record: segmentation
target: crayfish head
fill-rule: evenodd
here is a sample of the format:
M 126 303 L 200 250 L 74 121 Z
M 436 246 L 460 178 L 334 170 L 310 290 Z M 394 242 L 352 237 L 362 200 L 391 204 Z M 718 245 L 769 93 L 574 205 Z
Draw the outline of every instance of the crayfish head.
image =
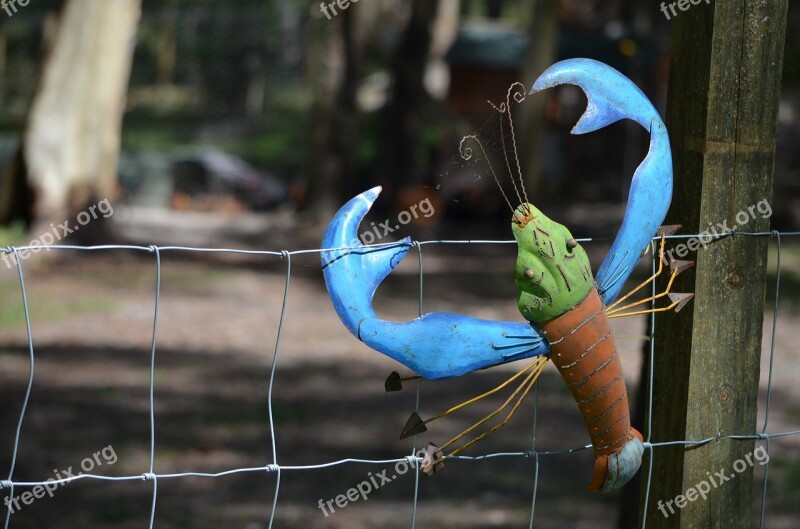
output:
M 517 207 L 512 216 L 512 223 L 519 229 L 524 229 L 529 222 L 536 219 L 536 212 L 544 218 L 546 218 L 540 211 L 530 204 L 524 203 Z
M 580 303 L 588 294 L 594 284 L 588 257 L 566 227 L 552 220 L 531 204 L 524 203 L 517 207 L 512 217 L 512 231 L 518 244 L 518 254 L 515 273 L 515 281 L 520 291 L 518 305 L 522 314 L 526 319 L 535 323 L 549 320 L 561 315 Z

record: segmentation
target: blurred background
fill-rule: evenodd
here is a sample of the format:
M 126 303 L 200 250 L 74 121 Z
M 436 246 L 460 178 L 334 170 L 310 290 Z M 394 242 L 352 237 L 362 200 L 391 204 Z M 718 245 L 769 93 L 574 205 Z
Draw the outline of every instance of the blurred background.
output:
M 566 87 L 527 97 L 513 106 L 515 146 L 507 120 L 498 111 L 516 80 L 527 89 L 545 68 L 560 59 L 585 56 L 610 64 L 635 81 L 663 113 L 668 89 L 671 23 L 655 2 L 568 0 L 361 0 L 348 6 L 293 0 L 52 0 L 4 0 L 0 19 L 0 246 L 37 243 L 178 245 L 271 250 L 317 248 L 330 216 L 350 197 L 379 184 L 384 190 L 368 220 L 393 218 L 416 207 L 420 212 L 388 237 L 510 239 L 509 212 L 489 166 L 515 206 L 502 152 L 515 153 L 530 201 L 580 236 L 613 237 L 624 211 L 631 175 L 646 153 L 649 137 L 638 125 L 625 121 L 584 137 L 568 134 L 586 106 L 580 89 Z M 149 431 L 147 390 L 154 283 L 153 256 L 138 252 L 78 253 L 48 250 L 25 259 L 38 370 L 14 478 L 43 479 L 111 444 L 120 458 L 109 474 L 135 474 L 147 467 Z M 164 254 L 157 377 L 157 471 L 218 470 L 271 463 L 266 415 L 266 392 L 286 264 L 266 257 Z M 384 395 L 383 378 L 399 365 L 366 349 L 344 330 L 328 303 L 317 257 L 299 258 L 288 304 L 282 363 L 276 375 L 276 427 L 282 464 L 307 464 L 347 457 L 396 457 L 409 447 L 396 438 L 414 404 L 414 394 Z M 524 527 L 529 513 L 533 466 L 498 460 L 490 465 L 457 464 L 421 487 L 423 527 Z M 425 311 L 442 310 L 495 319 L 518 319 L 513 278 L 514 248 L 463 247 L 434 249 L 426 261 Z M 406 479 L 329 518 L 317 511 L 317 500 L 333 498 L 365 478 L 368 467 L 342 467 L 317 474 L 286 474 L 277 517 L 283 527 L 408 527 L 413 480 Z M 266 527 L 275 479 L 271 475 L 160 483 L 157 527 Z M 149 515 L 150 485 L 79 482 L 14 514 L 12 527 L 141 527 Z M 591 458 L 586 454 L 542 463 L 538 527 L 633 527 L 636 492 L 609 497 L 586 494 Z M 800 230 L 800 4 L 790 3 L 773 195 L 771 229 Z M 27 381 L 27 340 L 16 267 L 0 265 L 0 462 L 5 473 Z M 800 245 L 784 242 L 779 355 L 786 363 L 776 378 L 777 425 L 796 425 L 800 412 L 796 331 L 800 322 Z M 540 382 L 539 441 L 552 450 L 586 443 L 576 406 L 552 371 Z M 769 475 L 777 484 L 769 505 L 774 527 L 796 527 L 800 497 L 800 446 L 789 438 Z M 430 415 L 507 377 L 502 369 L 423 387 L 423 407 Z M 379 293 L 382 314 L 401 321 L 417 315 L 417 278 L 413 266 L 398 268 Z M 631 391 L 638 388 L 644 320 L 616 323 Z M 485 451 L 530 447 L 532 402 L 522 418 L 486 445 Z M 465 135 L 475 135 L 489 157 L 463 158 L 458 146 Z M 469 415 L 431 435 L 441 441 L 470 421 Z M 608 247 L 602 241 L 587 247 L 596 268 Z M 769 281 L 775 282 L 773 247 Z

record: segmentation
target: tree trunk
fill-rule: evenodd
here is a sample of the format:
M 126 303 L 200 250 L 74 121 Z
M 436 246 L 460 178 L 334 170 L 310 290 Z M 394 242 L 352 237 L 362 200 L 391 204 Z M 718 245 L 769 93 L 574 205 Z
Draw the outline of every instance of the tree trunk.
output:
M 424 78 L 428 62 L 432 38 L 431 28 L 436 17 L 439 5 L 439 0 L 414 0 L 409 21 L 393 61 L 393 85 L 391 98 L 384 113 L 382 143 L 381 176 L 387 179 L 390 187 L 396 189 L 406 185 L 422 183 L 423 172 L 418 161 L 419 140 L 421 136 L 421 124 L 424 109 L 430 106 L 431 99 L 428 95 L 424 85 Z
M 116 183 L 116 167 L 120 144 L 120 129 L 134 46 L 135 33 L 140 14 L 140 0 L 69 0 L 62 10 L 52 46 L 44 61 L 23 137 L 21 157 L 6 176 L 6 188 L 0 207 L 0 219 L 7 221 L 17 218 L 27 210 L 33 218 L 44 221 L 61 221 L 85 206 L 89 200 L 113 197 Z M 29 207 L 19 207 L 17 193 L 27 187 L 32 191 Z
M 164 113 L 169 109 L 172 97 L 172 86 L 174 79 L 177 57 L 177 32 L 178 10 L 174 0 L 169 0 L 161 10 L 161 17 L 158 22 L 156 35 L 154 41 L 153 50 L 156 61 L 156 85 L 158 110 Z
M 522 75 L 525 87 L 529 89 L 537 77 L 548 67 L 555 62 L 556 57 L 558 33 L 557 0 L 532 0 L 528 2 L 532 12 L 532 18 L 528 28 L 528 41 L 522 67 Z M 529 96 L 525 104 L 514 107 L 521 115 L 521 148 L 523 176 L 528 193 L 535 194 L 540 187 L 541 163 L 544 152 L 543 145 L 544 135 L 547 125 L 545 115 L 548 98 L 554 96 L 551 92 Z
M 352 195 L 355 189 L 356 157 L 358 142 L 358 126 L 356 102 L 356 94 L 361 72 L 360 63 L 361 45 L 358 38 L 359 5 L 351 4 L 349 8 L 342 11 L 332 20 L 323 19 L 311 29 L 308 78 L 312 84 L 314 93 L 311 152 L 309 157 L 308 186 L 303 207 L 318 218 L 326 218 L 333 214 L 339 206 L 342 198 Z
M 503 0 L 486 0 L 486 14 L 487 18 L 494 19 L 498 19 L 501 17 L 503 4 Z

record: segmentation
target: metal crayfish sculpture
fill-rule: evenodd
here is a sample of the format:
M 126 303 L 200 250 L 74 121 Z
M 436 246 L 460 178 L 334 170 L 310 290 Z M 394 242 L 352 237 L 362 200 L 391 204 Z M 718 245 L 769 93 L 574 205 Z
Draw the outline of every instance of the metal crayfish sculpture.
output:
M 692 295 L 669 293 L 674 277 L 693 263 L 681 261 L 670 262 L 670 281 L 665 292 L 620 306 L 623 301 L 649 283 L 652 277 L 618 300 L 622 287 L 660 227 L 670 203 L 672 191 L 672 165 L 668 135 L 663 122 L 646 96 L 625 76 L 605 64 L 584 58 L 559 62 L 545 71 L 532 87 L 531 94 L 563 83 L 580 86 L 588 98 L 587 107 L 572 134 L 593 132 L 622 119 L 634 120 L 651 133 L 649 152 L 634 174 L 622 226 L 594 278 L 586 253 L 567 228 L 545 216 L 527 200 L 521 176 L 517 173 L 522 194 L 510 174 L 520 205 L 513 209 L 511 228 L 519 247 L 514 279 L 520 291 L 518 306 L 527 323 L 483 320 L 451 313 L 429 313 L 406 323 L 380 320 L 373 310 L 372 299 L 378 285 L 404 257 L 412 244 L 408 238 L 395 244 L 366 247 L 357 242 L 357 228 L 379 194 L 379 186 L 349 200 L 333 218 L 324 237 L 322 261 L 327 288 L 338 315 L 351 333 L 370 347 L 402 363 L 421 377 L 432 379 L 457 377 L 479 369 L 533 357 L 533 361 L 498 387 L 424 421 L 413 413 L 401 438 L 423 432 L 426 424 L 516 383 L 518 387 L 499 408 L 432 452 L 440 458 L 445 450 L 510 407 L 506 419 L 447 454 L 453 456 L 506 424 L 537 380 L 549 358 L 555 364 L 574 396 L 588 429 L 596 459 L 590 490 L 612 491 L 624 485 L 639 469 L 644 448 L 641 434 L 631 427 L 625 383 L 609 318 L 654 311 L 679 310 Z M 660 308 L 637 310 L 637 306 L 666 297 L 670 303 Z M 498 109 L 510 119 L 511 90 L 505 104 Z M 386 385 L 400 383 L 399 375 L 393 373 Z M 426 467 L 431 472 L 438 467 L 439 459 Z M 462 155 L 469 159 L 472 150 L 462 147 Z M 524 94 L 516 93 L 513 99 L 519 103 Z M 663 258 L 655 275 L 663 273 Z M 661 253 L 665 243 L 662 229 Z

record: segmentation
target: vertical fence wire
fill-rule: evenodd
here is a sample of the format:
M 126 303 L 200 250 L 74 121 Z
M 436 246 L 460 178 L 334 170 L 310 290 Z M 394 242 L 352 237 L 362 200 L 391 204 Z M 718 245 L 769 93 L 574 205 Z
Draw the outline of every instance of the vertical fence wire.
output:
M 153 329 L 150 352 L 149 390 L 150 448 L 149 471 L 139 475 L 114 477 L 86 474 L 55 480 L 60 484 L 82 479 L 112 481 L 153 480 L 153 490 L 149 527 L 154 528 L 159 479 L 190 477 L 204 477 L 215 478 L 243 472 L 276 472 L 275 488 L 269 520 L 269 528 L 274 527 L 279 498 L 282 471 L 312 470 L 350 463 L 384 464 L 416 461 L 414 492 L 412 505 L 411 528 L 415 529 L 419 504 L 420 473 L 417 440 L 415 435 L 411 456 L 381 461 L 349 458 L 344 460 L 305 466 L 281 466 L 278 461 L 275 424 L 273 413 L 273 396 L 282 335 L 292 274 L 292 255 L 304 253 L 320 253 L 336 249 L 305 250 L 294 252 L 284 251 L 280 252 L 178 247 L 108 246 L 92 247 L 57 246 L 52 249 L 97 250 L 122 249 L 152 252 L 156 262 L 155 302 L 153 312 Z M 155 366 L 162 274 L 161 253 L 166 250 L 189 252 L 229 252 L 249 255 L 278 256 L 286 260 L 286 273 L 270 374 L 267 399 L 272 455 L 272 463 L 265 466 L 233 469 L 216 473 L 185 472 L 170 474 L 157 474 L 155 467 Z M 771 437 L 800 436 L 800 430 L 772 433 L 768 432 L 771 403 L 777 323 L 778 325 L 782 248 L 782 236 L 800 234 L 773 232 L 753 234 L 736 233 L 737 235 L 774 237 L 777 242 L 776 280 L 770 346 L 769 371 L 764 422 L 759 432 L 722 436 L 718 433 L 705 439 L 672 441 L 652 443 L 652 432 L 654 344 L 656 336 L 655 317 L 651 314 L 649 358 L 650 365 L 646 374 L 648 391 L 647 400 L 645 448 L 649 457 L 644 491 L 642 529 L 647 527 L 647 509 L 651 488 L 655 447 L 674 445 L 695 446 L 722 439 L 735 440 L 760 440 L 765 442 L 768 456 Z M 27 387 L 16 428 L 8 479 L 0 482 L 0 487 L 14 493 L 14 487 L 32 487 L 46 482 L 13 482 L 17 460 L 22 426 L 26 414 L 34 380 L 35 355 L 29 303 L 19 250 L 24 248 L 9 247 L 4 251 L 15 256 L 26 329 L 30 368 Z M 540 457 L 555 455 L 568 455 L 592 447 L 588 446 L 563 450 L 539 451 L 537 441 L 538 385 L 534 393 L 531 444 L 530 449 L 516 453 L 485 454 L 473 457 L 455 456 L 460 459 L 484 460 L 502 456 L 533 458 L 534 467 L 531 498 L 529 528 L 534 528 L 540 477 Z M 424 285 L 424 273 L 422 245 L 430 243 L 455 244 L 497 243 L 504 244 L 514 241 L 427 241 L 410 243 L 418 252 L 419 298 L 419 314 L 423 315 Z M 760 529 L 765 527 L 769 464 L 768 459 L 765 468 L 760 517 Z M 652 256 L 651 269 L 655 274 L 657 262 L 656 244 L 654 240 L 651 244 Z M 414 410 L 419 411 L 421 396 L 421 385 L 417 380 Z M 6 513 L 4 528 L 9 528 L 12 511 Z M 651 287 L 652 295 L 656 295 L 656 286 L 654 281 Z
M 532 495 L 530 513 L 529 529 L 534 529 L 536 502 L 538 489 L 539 473 L 539 458 L 536 443 L 536 439 L 538 416 L 538 405 L 539 387 L 537 383 L 534 388 L 533 407 L 532 429 L 531 452 L 534 459 L 534 474 L 532 484 Z
M 274 492 L 272 508 L 269 521 L 268 529 L 272 529 L 275 520 L 280 489 L 281 479 L 281 470 L 278 461 L 275 427 L 273 412 L 273 394 L 275 375 L 277 369 L 280 344 L 280 340 L 282 332 L 291 278 L 292 266 L 291 254 L 284 250 L 281 257 L 286 259 L 287 265 L 286 275 L 277 332 L 268 389 L 268 410 L 271 442 L 273 461 L 272 465 L 276 473 L 275 492 Z
M 776 281 L 774 293 L 775 298 L 774 302 L 770 346 L 768 379 L 767 392 L 764 421 L 761 433 L 765 441 L 767 457 L 764 473 L 759 525 L 760 529 L 764 529 L 765 524 L 767 493 L 768 488 L 770 440 L 767 432 L 769 421 L 769 416 L 771 405 L 776 332 L 778 322 L 782 248 L 781 241 L 781 234 L 777 231 L 773 231 L 776 241 L 777 246 L 776 265 Z
M 154 253 L 156 269 L 155 297 L 151 346 L 149 380 L 149 409 L 150 431 L 150 449 L 149 472 L 145 474 L 144 478 L 153 481 L 153 488 L 149 528 L 153 529 L 154 525 L 158 490 L 158 480 L 155 473 L 155 452 L 156 448 L 155 429 L 155 394 L 154 390 L 155 380 L 155 363 L 159 314 L 162 272 L 160 251 L 158 247 L 154 245 L 149 248 Z
M 639 381 L 639 385 L 647 383 L 647 400 L 645 446 L 648 457 L 648 465 L 644 496 L 641 509 L 642 513 L 642 529 L 646 529 L 647 523 L 647 515 L 652 482 L 654 452 L 652 448 L 652 421 L 653 399 L 654 359 L 656 328 L 656 323 L 655 312 L 649 314 L 650 322 L 649 345 L 649 362 L 647 374 L 648 379 Z M 655 276 L 657 268 L 657 246 L 655 241 L 651 241 L 650 245 L 651 261 L 651 275 Z M 651 308 L 655 308 L 655 297 L 657 293 L 657 289 L 655 281 L 651 281 L 651 300 L 650 304 Z
M 420 318 L 423 314 L 424 282 L 424 272 L 422 247 L 418 242 L 414 243 L 418 253 L 419 296 L 419 303 L 418 310 Z M 419 493 L 420 473 L 419 465 L 414 465 L 415 476 L 411 523 L 411 529 L 415 529 L 416 525 Z M 416 379 L 415 411 L 418 415 L 420 409 L 421 391 L 421 379 Z M 412 458 L 418 454 L 418 435 L 414 435 L 412 445 Z
M 14 490 L 13 475 L 16 467 L 16 463 L 18 455 L 21 430 L 28 406 L 34 380 L 35 358 L 32 334 L 30 312 L 22 265 L 22 260 L 19 255 L 18 249 L 14 248 L 12 250 L 17 266 L 18 275 L 24 314 L 28 344 L 29 358 L 29 375 L 27 387 L 16 428 L 11 461 L 7 481 L 2 488 L 9 488 L 9 497 L 14 498 Z M 9 527 L 12 511 L 9 507 L 6 515 L 4 525 L 5 529 Z

